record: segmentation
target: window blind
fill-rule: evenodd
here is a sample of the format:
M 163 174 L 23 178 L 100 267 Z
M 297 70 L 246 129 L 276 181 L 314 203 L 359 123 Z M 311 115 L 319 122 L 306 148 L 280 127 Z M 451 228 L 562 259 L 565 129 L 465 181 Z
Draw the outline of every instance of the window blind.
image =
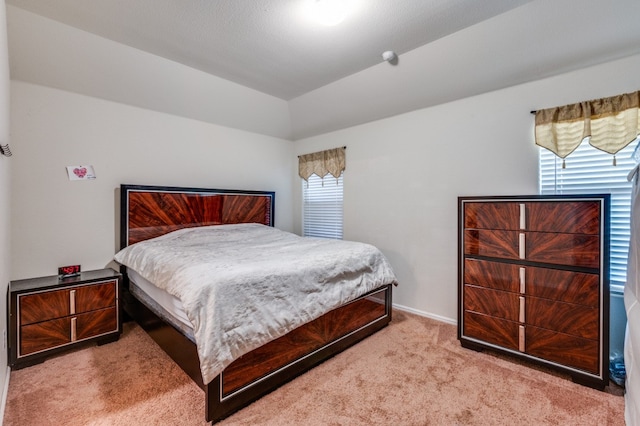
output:
M 544 195 L 559 194 L 598 194 L 611 193 L 610 230 L 610 281 L 612 289 L 622 290 L 626 280 L 626 271 L 630 233 L 631 183 L 627 181 L 627 174 L 635 167 L 636 161 L 631 157 L 639 140 L 634 141 L 616 154 L 617 165 L 613 167 L 611 155 L 594 148 L 585 139 L 573 153 L 566 158 L 566 168 L 562 169 L 562 159 L 546 149 L 540 149 L 539 165 L 540 187 L 540 193 Z
M 314 174 L 309 177 L 307 181 L 302 180 L 303 194 L 303 235 L 308 236 L 338 239 L 342 239 L 343 235 L 343 172 L 338 179 L 328 174 L 323 179 Z

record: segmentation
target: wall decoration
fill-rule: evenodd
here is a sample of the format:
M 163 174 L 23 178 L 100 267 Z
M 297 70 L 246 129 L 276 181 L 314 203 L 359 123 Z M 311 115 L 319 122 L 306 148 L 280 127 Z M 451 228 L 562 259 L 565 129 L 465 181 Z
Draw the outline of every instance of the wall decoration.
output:
M 86 166 L 80 165 L 76 166 L 66 166 L 69 180 L 89 180 L 96 179 L 96 177 L 93 166 L 89 165 Z

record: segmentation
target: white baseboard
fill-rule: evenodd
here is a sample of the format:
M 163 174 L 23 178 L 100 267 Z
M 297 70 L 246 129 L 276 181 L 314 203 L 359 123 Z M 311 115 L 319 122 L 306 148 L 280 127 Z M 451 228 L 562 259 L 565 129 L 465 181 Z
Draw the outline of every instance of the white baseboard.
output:
M 419 310 L 401 305 L 396 304 L 392 304 L 393 309 L 397 309 L 398 310 L 403 311 L 425 317 L 436 320 L 442 322 L 454 325 L 457 325 L 457 320 L 430 313 Z
M 7 371 L 6 371 L 4 387 L 3 387 L 1 399 L 0 404 L 0 426 L 2 426 L 3 422 L 6 404 L 8 393 L 10 377 L 11 370 L 9 366 L 7 366 Z

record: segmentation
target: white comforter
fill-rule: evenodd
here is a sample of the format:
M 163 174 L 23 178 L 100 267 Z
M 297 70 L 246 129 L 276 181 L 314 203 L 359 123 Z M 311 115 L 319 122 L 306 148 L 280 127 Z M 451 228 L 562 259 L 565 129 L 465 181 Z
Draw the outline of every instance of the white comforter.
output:
M 129 246 L 114 255 L 117 262 L 137 271 L 140 275 L 179 299 L 193 327 L 204 382 L 208 383 L 233 361 L 242 355 L 310 321 L 335 308 L 385 284 L 396 283 L 396 278 L 388 262 L 379 250 L 368 244 L 344 241 L 302 237 L 260 224 L 239 224 L 185 229 Z

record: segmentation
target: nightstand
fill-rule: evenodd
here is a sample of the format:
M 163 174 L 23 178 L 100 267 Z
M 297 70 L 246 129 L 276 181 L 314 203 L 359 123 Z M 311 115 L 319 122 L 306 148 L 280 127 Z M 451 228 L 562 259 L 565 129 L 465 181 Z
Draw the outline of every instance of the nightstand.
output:
M 122 275 L 111 268 L 84 272 L 77 276 L 61 279 L 57 275 L 30 279 L 10 281 L 8 291 L 8 319 L 9 329 L 8 350 L 9 364 L 13 370 L 42 362 L 49 356 L 72 348 L 83 343 L 95 342 L 102 344 L 118 340 L 121 333 L 120 294 Z

